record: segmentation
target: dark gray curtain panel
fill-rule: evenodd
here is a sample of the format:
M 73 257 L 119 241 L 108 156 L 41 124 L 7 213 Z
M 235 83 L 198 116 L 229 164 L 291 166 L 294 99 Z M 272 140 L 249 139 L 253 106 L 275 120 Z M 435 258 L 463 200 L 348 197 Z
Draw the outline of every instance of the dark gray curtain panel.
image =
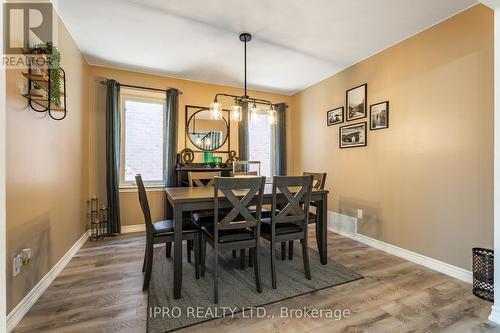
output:
M 275 106 L 277 116 L 277 122 L 274 129 L 275 133 L 275 174 L 281 176 L 287 175 L 287 167 L 286 136 L 286 103 L 280 103 Z
M 249 117 L 248 110 L 248 102 L 241 103 L 242 109 L 242 118 L 238 126 L 238 151 L 239 149 L 238 155 L 239 159 L 246 162 L 249 158 L 249 141 L 248 137 L 249 133 L 248 128 Z
M 107 80 L 106 110 L 106 176 L 107 198 L 109 213 L 109 222 L 110 234 L 121 233 L 119 194 L 120 160 L 120 117 L 119 102 L 120 88 L 118 83 L 114 80 Z
M 178 137 L 177 124 L 178 126 L 178 116 L 179 112 L 178 108 L 179 102 L 179 90 L 172 88 L 167 90 L 166 99 L 166 138 L 165 161 L 165 175 L 166 187 L 173 187 L 177 186 L 176 173 L 176 161 Z M 165 213 L 168 219 L 172 216 L 169 205 L 165 203 Z

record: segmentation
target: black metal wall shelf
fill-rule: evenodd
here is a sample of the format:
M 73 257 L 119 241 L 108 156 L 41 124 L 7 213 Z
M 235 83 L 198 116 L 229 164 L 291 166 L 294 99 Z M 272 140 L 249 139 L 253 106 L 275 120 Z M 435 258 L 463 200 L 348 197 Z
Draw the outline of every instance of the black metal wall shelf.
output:
M 28 59 L 28 72 L 22 72 L 22 74 L 28 81 L 28 92 L 21 95 L 27 99 L 28 99 L 30 108 L 38 113 L 47 112 L 50 117 L 55 120 L 61 120 L 65 118 L 67 113 L 66 102 L 66 76 L 63 68 L 53 69 L 48 65 L 48 55 L 43 53 L 25 53 L 25 55 Z M 57 105 L 51 102 L 52 98 L 51 89 L 51 71 L 59 69 L 62 86 L 60 92 L 60 105 Z M 45 91 L 45 94 L 34 94 L 32 91 L 36 84 L 37 89 Z

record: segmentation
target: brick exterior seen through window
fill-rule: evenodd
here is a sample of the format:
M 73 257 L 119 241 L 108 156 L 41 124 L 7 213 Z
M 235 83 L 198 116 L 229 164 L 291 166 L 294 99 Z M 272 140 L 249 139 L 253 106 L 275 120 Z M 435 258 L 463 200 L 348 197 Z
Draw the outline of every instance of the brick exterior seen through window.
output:
M 261 161 L 261 175 L 266 177 L 266 181 L 270 181 L 272 178 L 272 160 L 273 162 L 272 153 L 273 152 L 272 145 L 272 125 L 268 123 L 268 119 L 267 114 L 264 113 L 258 114 L 254 120 L 249 122 L 249 160 L 254 161 Z
M 164 105 L 153 101 L 149 102 L 125 99 L 124 122 L 124 178 L 125 182 L 131 182 L 135 181 L 134 177 L 136 173 L 140 173 L 145 182 L 163 182 L 164 146 L 163 142 L 164 136 Z

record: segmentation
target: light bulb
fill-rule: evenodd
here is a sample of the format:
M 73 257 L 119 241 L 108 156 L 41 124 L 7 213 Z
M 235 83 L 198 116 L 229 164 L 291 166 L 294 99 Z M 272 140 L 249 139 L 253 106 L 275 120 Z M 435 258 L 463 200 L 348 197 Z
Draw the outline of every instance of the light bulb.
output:
M 210 104 L 210 112 L 211 110 L 210 118 L 214 120 L 218 120 L 222 119 L 222 104 L 217 102 L 217 100 L 214 101 L 214 102 Z
M 238 105 L 233 105 L 235 106 L 231 106 L 230 110 L 231 120 L 234 121 L 238 122 L 241 121 L 242 117 L 242 107 Z
M 259 113 L 260 109 L 257 107 L 255 103 L 253 103 L 253 105 L 250 109 L 250 119 L 252 123 L 257 123 L 259 120 Z

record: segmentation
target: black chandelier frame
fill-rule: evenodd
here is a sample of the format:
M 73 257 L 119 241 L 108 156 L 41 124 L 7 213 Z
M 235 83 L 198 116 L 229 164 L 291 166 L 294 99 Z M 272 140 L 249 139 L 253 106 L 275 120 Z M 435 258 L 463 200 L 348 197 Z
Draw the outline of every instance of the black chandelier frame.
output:
M 275 109 L 274 108 L 274 104 L 268 100 L 250 97 L 247 92 L 247 42 L 251 41 L 252 37 L 250 33 L 241 33 L 239 36 L 239 40 L 244 43 L 244 95 L 240 96 L 231 94 L 223 93 L 217 93 L 214 99 L 214 103 L 218 103 L 218 97 L 227 97 L 234 98 L 237 105 L 241 105 L 242 102 L 251 102 L 255 104 L 266 105 L 270 106 L 271 110 Z

